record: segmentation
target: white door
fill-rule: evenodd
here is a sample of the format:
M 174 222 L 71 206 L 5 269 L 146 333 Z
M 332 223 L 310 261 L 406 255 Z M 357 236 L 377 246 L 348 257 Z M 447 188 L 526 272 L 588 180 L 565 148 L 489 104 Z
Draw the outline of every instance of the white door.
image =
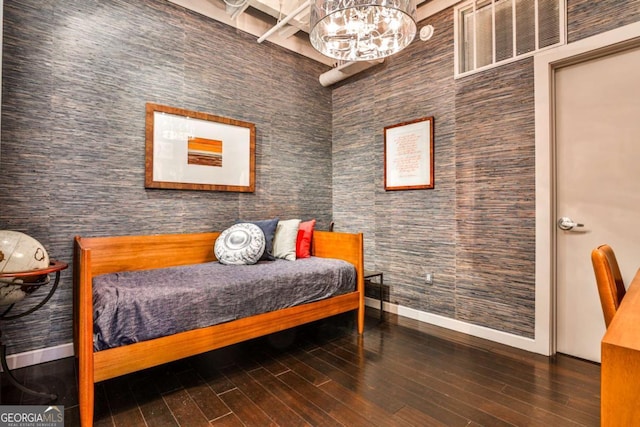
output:
M 614 248 L 627 287 L 640 264 L 640 46 L 555 69 L 556 208 L 556 220 L 565 217 L 584 226 L 575 226 L 570 232 L 557 228 L 556 256 L 556 347 L 559 352 L 594 361 L 600 362 L 600 341 L 606 331 L 590 258 L 591 249 L 606 242 Z

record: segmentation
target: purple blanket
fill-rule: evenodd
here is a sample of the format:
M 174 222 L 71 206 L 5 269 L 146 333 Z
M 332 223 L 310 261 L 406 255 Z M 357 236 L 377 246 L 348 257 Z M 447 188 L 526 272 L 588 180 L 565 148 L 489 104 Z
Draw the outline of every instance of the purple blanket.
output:
M 313 257 L 293 261 L 281 260 L 260 262 L 254 265 L 230 266 L 216 262 L 169 268 L 107 274 L 93 277 L 94 349 L 99 350 L 139 342 L 271 311 L 319 300 L 353 291 L 356 286 L 356 272 L 353 265 L 342 260 Z

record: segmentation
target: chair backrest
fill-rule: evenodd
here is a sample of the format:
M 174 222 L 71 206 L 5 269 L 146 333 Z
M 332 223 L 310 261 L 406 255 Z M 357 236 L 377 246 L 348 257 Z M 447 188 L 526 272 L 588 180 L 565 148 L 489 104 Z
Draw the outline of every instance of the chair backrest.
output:
M 606 326 L 608 327 L 612 320 L 626 292 L 623 280 L 620 271 L 618 263 L 613 250 L 609 245 L 605 244 L 598 247 L 592 251 L 591 257 L 600 299 Z

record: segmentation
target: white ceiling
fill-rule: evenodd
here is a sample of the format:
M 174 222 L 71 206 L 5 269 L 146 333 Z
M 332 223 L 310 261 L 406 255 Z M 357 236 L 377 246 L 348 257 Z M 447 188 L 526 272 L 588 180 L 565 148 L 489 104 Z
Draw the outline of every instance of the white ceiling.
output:
M 267 32 L 273 31 L 268 37 L 268 41 L 327 65 L 336 66 L 336 60 L 322 55 L 311 46 L 308 36 L 309 26 L 309 7 L 301 6 L 309 0 L 167 0 L 255 36 L 257 43 Z M 457 3 L 462 0 L 418 0 L 417 20 L 419 22 L 440 11 Z M 274 31 L 272 29 L 278 22 L 286 19 L 293 12 L 300 7 L 303 11 L 291 19 L 284 25 Z

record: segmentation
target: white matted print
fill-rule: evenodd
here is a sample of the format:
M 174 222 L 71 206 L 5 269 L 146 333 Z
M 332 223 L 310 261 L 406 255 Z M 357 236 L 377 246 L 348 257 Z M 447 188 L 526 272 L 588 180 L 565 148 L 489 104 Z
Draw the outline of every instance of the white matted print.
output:
M 146 162 L 145 187 L 151 188 L 253 192 L 255 188 L 255 128 L 253 124 L 203 113 L 148 103 L 146 114 Z
M 434 189 L 433 127 L 433 117 L 426 117 L 390 126 L 384 128 L 384 185 L 387 190 Z

